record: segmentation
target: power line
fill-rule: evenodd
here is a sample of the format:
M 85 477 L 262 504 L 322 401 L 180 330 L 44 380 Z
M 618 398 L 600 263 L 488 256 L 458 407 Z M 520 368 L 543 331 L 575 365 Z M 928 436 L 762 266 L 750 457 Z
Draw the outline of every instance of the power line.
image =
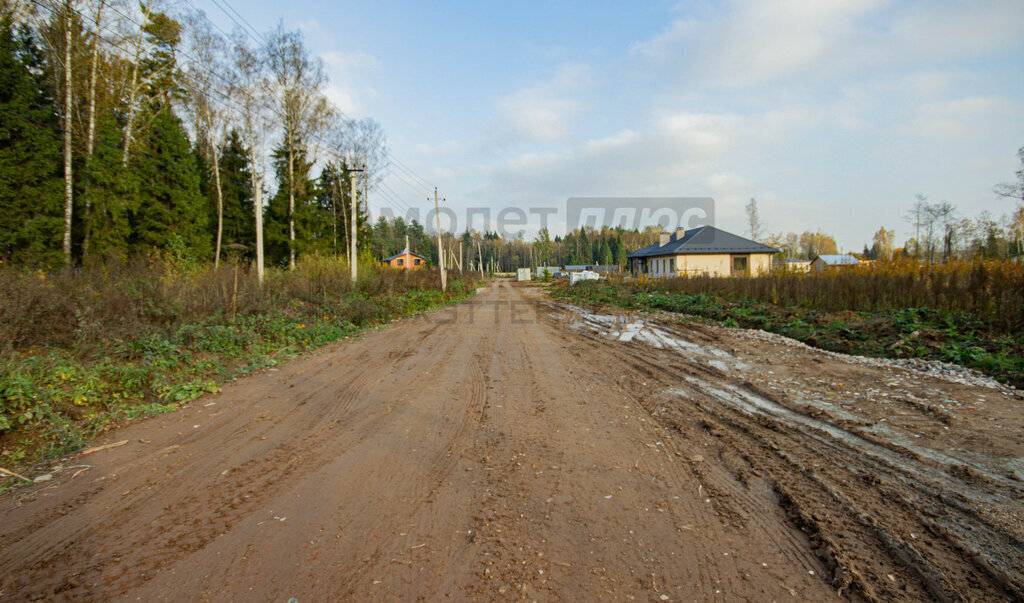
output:
M 253 36 L 233 17 L 220 6 L 222 4 L 227 7 L 245 23 L 252 32 L 256 32 L 255 28 L 251 26 L 240 13 L 233 8 L 228 0 L 211 0 L 237 25 L 243 29 L 252 39 L 269 50 L 269 43 L 265 38 L 261 41 Z M 422 177 L 392 154 L 387 151 L 387 157 L 395 162 L 402 169 L 410 175 L 413 179 L 418 180 L 425 185 L 427 191 L 432 190 L 434 185 Z M 346 114 L 342 109 L 336 108 L 337 111 L 343 118 L 352 123 L 357 121 Z M 187 0 L 191 5 L 191 0 Z
M 388 162 L 385 167 L 392 166 L 400 171 L 390 170 L 391 174 L 412 188 L 429 191 L 433 186 L 396 157 L 385 149 L 385 157 Z M 202 69 L 203 62 L 190 53 L 180 49 L 175 49 L 176 54 L 190 60 L 186 64 L 197 72 L 219 79 L 230 88 L 236 88 L 224 75 L 209 67 Z M 224 107 L 234 112 L 234 117 L 244 116 L 247 112 L 232 96 L 213 87 L 209 92 L 221 98 Z M 347 164 L 349 158 L 324 143 L 323 139 L 318 137 L 311 140 L 326 153 Z M 269 51 L 269 42 L 255 37 L 241 24 L 218 4 L 219 8 L 248 36 Z M 283 120 L 279 107 L 262 103 L 246 90 L 239 91 L 250 100 L 268 108 L 279 119 Z M 110 5 L 110 10 L 141 29 L 143 24 Z M 198 76 L 190 72 L 178 71 L 177 76 L 193 84 L 199 83 Z M 115 49 L 120 50 L 120 44 L 102 37 L 98 31 L 93 33 L 98 41 L 102 41 Z M 52 16 L 57 9 L 42 4 L 37 0 L 29 0 L 34 4 L 49 11 Z M 339 109 L 335 110 L 351 124 L 356 121 Z M 133 151 L 129 149 L 128 153 L 160 161 L 166 161 Z M 115 111 L 102 107 L 101 110 L 118 118 L 123 117 Z M 86 17 L 80 10 L 70 9 L 84 21 Z M 410 205 L 404 201 L 392 191 L 398 201 L 411 210 Z M 219 0 L 232 11 L 238 14 L 226 0 Z M 280 103 L 280 98 L 274 90 L 268 92 Z M 256 31 L 244 18 L 238 15 L 252 31 Z M 186 0 L 197 12 L 201 12 L 190 0 Z M 227 35 L 219 26 L 213 24 L 223 34 Z
M 385 184 L 381 183 L 381 188 L 378 192 L 387 199 L 402 206 L 407 213 L 412 212 L 412 206 L 407 202 L 397 193 Z
M 235 23 L 241 27 L 249 37 L 258 42 L 259 44 L 262 39 L 265 44 L 266 40 L 265 37 L 261 34 L 237 11 L 225 0 L 217 1 L 219 0 L 210 0 L 216 5 Z M 241 25 L 232 17 L 231 13 L 233 13 L 244 23 L 245 27 Z M 230 13 L 224 9 L 224 5 L 230 10 Z M 256 35 L 255 37 L 249 34 L 250 31 Z M 190 0 L 188 0 L 191 5 Z

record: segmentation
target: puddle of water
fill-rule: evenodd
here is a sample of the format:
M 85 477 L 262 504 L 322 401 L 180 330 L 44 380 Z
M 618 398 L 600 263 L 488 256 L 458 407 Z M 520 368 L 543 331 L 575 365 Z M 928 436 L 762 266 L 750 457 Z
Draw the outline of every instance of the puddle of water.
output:
M 818 429 L 849 446 L 892 465 L 912 475 L 925 473 L 934 479 L 948 483 L 953 480 L 962 487 L 962 482 L 943 472 L 928 468 L 891 450 L 828 422 L 795 412 L 767 399 L 725 384 L 723 389 L 691 376 L 688 381 L 709 394 L 750 414 L 758 414 L 781 420 L 790 424 Z M 596 314 L 570 304 L 558 304 L 578 314 L 578 320 L 573 323 L 572 328 L 585 329 L 611 340 L 640 342 L 658 349 L 677 351 L 696 363 L 704 363 L 724 372 L 746 370 L 750 366 L 722 349 L 688 341 L 633 316 L 624 314 L 614 315 Z M 923 446 L 883 423 L 875 423 L 861 428 L 866 432 L 883 437 L 896 445 L 935 462 L 948 465 L 964 465 L 1000 483 L 1019 489 L 1024 478 L 1024 458 L 999 458 L 959 451 L 947 453 Z M 864 419 L 829 402 L 816 400 L 797 400 L 802 403 L 821 409 L 842 420 L 848 420 L 855 424 L 863 424 Z M 1014 475 L 1018 481 L 1011 480 L 1007 475 Z
M 565 305 L 578 315 L 579 319 L 573 323 L 572 328 L 584 329 L 612 340 L 628 342 L 635 341 L 659 349 L 677 351 L 696 361 L 704 361 L 711 366 L 723 371 L 747 369 L 749 365 L 739 360 L 729 353 L 714 346 L 697 344 L 674 335 L 659 327 L 649 324 L 642 320 L 626 315 L 607 315 L 591 313 L 579 307 Z
M 748 414 L 763 416 L 782 421 L 793 427 L 804 427 L 822 431 L 849 447 L 898 468 L 912 477 L 924 475 L 948 488 L 963 492 L 966 484 L 942 471 L 923 465 L 890 449 L 872 442 L 854 433 L 826 421 L 796 412 L 765 398 L 727 384 L 716 386 L 695 377 L 686 377 L 687 381 L 702 391 L 723 402 Z M 982 464 L 915 444 L 904 435 L 883 424 L 875 424 L 865 428 L 869 432 L 883 436 L 895 444 L 923 457 L 948 465 L 966 465 L 997 482 L 1016 488 L 1021 486 L 990 468 L 991 464 Z M 820 408 L 841 419 L 862 423 L 862 418 L 834 406 L 811 402 L 813 406 Z M 1004 465 L 1006 460 L 986 457 L 987 462 L 997 465 Z M 674 393 L 685 396 L 687 391 L 676 389 Z M 971 491 L 971 496 L 978 496 L 977 491 Z M 806 432 L 813 437 L 818 437 L 813 432 Z

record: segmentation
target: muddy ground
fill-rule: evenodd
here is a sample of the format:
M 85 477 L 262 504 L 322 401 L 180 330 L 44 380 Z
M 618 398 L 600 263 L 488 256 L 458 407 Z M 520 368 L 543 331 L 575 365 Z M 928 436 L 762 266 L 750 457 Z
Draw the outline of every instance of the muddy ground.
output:
M 1012 390 L 817 351 L 775 336 L 689 323 L 667 317 L 582 309 L 546 301 L 540 292 L 498 281 L 469 302 L 326 347 L 310 356 L 235 382 L 181 410 L 110 433 L 106 441 L 128 443 L 39 469 L 45 480 L 0 498 L 0 599 L 347 599 L 783 600 L 961 600 L 1024 599 L 1024 411 L 1024 400 Z

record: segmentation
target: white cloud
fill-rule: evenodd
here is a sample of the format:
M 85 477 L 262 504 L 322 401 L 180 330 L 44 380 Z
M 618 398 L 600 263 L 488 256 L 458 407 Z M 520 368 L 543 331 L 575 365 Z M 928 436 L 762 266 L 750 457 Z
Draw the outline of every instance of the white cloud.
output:
M 723 194 L 743 196 L 750 185 L 748 179 L 729 168 L 732 153 L 775 143 L 789 136 L 792 129 L 800 124 L 811 125 L 815 119 L 802 112 L 769 112 L 752 116 L 677 112 L 663 114 L 646 130 L 624 129 L 612 135 L 569 145 L 558 151 L 522 153 L 495 165 L 478 167 L 484 185 L 474 192 L 474 197 L 506 205 L 521 205 L 539 200 L 560 200 L 570 196 L 603 195 L 639 196 L 648 195 L 702 196 Z
M 904 129 L 914 136 L 933 141 L 949 141 L 966 140 L 995 129 L 1006 128 L 1013 130 L 1024 127 L 1024 102 L 1012 100 L 1004 97 L 967 97 L 954 100 L 924 103 L 917 108 L 916 115 Z
M 423 143 L 419 143 L 415 145 L 416 151 L 423 155 L 433 156 L 450 155 L 456 153 L 462 149 L 462 145 L 459 141 L 453 140 L 446 140 L 434 145 Z
M 798 78 L 801 83 L 834 79 L 855 72 L 906 68 L 939 60 L 956 60 L 1020 47 L 1019 25 L 1024 21 L 1024 3 L 1017 0 L 980 0 L 973 2 L 938 0 L 898 5 L 889 0 L 787 0 L 772 2 L 760 0 L 735 0 L 718 13 L 702 19 L 687 17 L 674 21 L 663 33 L 633 46 L 632 54 L 688 88 L 708 86 L 743 87 L 779 82 L 787 78 Z
M 505 125 L 516 136 L 526 141 L 543 143 L 564 142 L 571 139 L 570 121 L 581 111 L 583 104 L 578 100 L 580 95 L 589 84 L 590 76 L 587 66 L 570 62 L 561 66 L 550 80 L 515 92 L 498 100 L 497 109 Z
M 364 82 L 368 75 L 379 70 L 381 64 L 373 55 L 361 51 L 351 52 L 327 51 L 319 55 L 323 61 L 325 70 L 330 80 L 325 90 L 326 97 L 347 115 L 354 116 L 360 113 L 368 101 L 375 99 L 378 95 L 375 89 Z
M 682 19 L 673 22 L 667 31 L 649 40 L 635 45 L 633 49 L 634 54 L 679 67 L 677 75 L 691 82 L 694 78 L 705 84 L 733 86 L 745 86 L 768 82 L 791 74 L 804 72 L 816 66 L 828 55 L 856 41 L 858 20 L 885 4 L 886 0 L 834 0 L 765 2 L 760 0 L 739 0 L 732 3 L 726 12 L 706 20 Z

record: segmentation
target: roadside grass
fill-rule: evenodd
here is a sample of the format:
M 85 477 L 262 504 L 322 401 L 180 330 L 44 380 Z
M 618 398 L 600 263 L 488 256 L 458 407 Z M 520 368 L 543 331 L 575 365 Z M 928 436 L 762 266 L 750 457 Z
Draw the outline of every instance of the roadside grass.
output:
M 97 435 L 126 420 L 172 411 L 234 378 L 280 363 L 304 352 L 386 322 L 461 300 L 472 294 L 478 282 L 449 273 L 447 294 L 441 294 L 437 271 L 402 272 L 380 267 L 363 266 L 356 286 L 351 284 L 346 263 L 312 259 L 301 262 L 295 271 L 269 270 L 261 288 L 253 275 L 240 267 L 182 266 L 142 261 L 88 267 L 80 272 L 50 275 L 12 267 L 0 267 L 0 466 L 12 468 L 75 451 Z
M 1004 314 L 987 315 L 973 312 L 925 307 L 888 308 L 875 310 L 824 309 L 748 298 L 739 293 L 743 286 L 735 284 L 731 298 L 727 282 L 716 289 L 723 294 L 686 292 L 686 277 L 664 281 L 621 281 L 583 282 L 571 287 L 565 285 L 549 288 L 552 297 L 589 305 L 607 305 L 636 310 L 673 312 L 703 318 L 725 326 L 760 329 L 784 335 L 823 349 L 845 353 L 877 357 L 940 360 L 979 370 L 1005 383 L 1024 388 L 1024 330 Z M 720 281 L 755 280 L 724 278 Z M 709 283 L 692 283 L 705 288 Z

